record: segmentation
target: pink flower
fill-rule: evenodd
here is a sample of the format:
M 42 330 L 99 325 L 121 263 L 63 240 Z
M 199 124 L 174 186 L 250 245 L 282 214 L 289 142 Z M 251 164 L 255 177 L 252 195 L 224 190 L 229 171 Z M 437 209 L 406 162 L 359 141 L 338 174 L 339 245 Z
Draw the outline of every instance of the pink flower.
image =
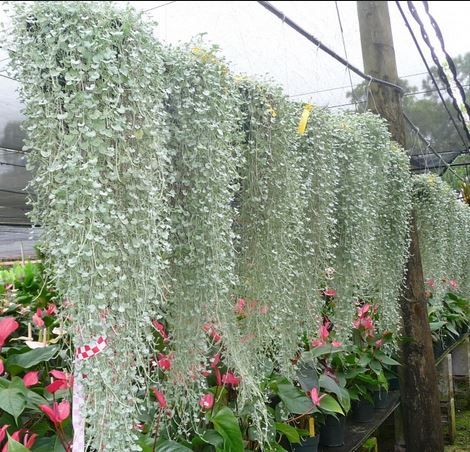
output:
M 451 279 L 449 282 L 450 287 L 453 289 L 457 289 L 458 285 L 456 280 L 455 279 Z
M 327 339 L 329 335 L 329 333 L 328 329 L 330 325 L 330 322 L 326 321 L 322 326 L 321 324 L 319 332 L 320 339 L 324 340 L 323 341 Z
M 45 324 L 43 320 L 42 319 L 43 314 L 41 309 L 39 307 L 34 315 L 33 314 L 32 320 L 34 324 L 38 327 L 43 327 Z
M 170 370 L 171 368 L 171 362 L 172 356 L 170 355 L 166 355 L 162 353 L 159 353 L 158 356 L 159 359 L 158 359 L 157 363 L 160 368 L 164 370 Z
M 165 409 L 167 406 L 167 402 L 163 392 L 159 391 L 155 388 L 152 388 L 152 391 L 156 398 L 162 409 Z
M 332 341 L 331 345 L 334 347 L 340 347 L 342 346 L 342 342 L 335 340 L 333 341 Z
M 311 399 L 315 406 L 319 406 L 322 399 L 323 398 L 324 398 L 326 394 L 324 394 L 320 396 L 319 395 L 318 389 L 315 387 L 310 391 L 310 395 Z
M 64 399 L 61 403 L 54 402 L 52 406 L 44 405 L 40 405 L 39 407 L 49 418 L 54 424 L 56 426 L 64 421 L 70 414 L 70 403 Z
M 319 347 L 324 345 L 324 342 L 320 339 L 316 339 L 311 341 L 311 346 L 314 347 Z
M 425 281 L 425 284 L 432 288 L 436 287 L 435 286 L 435 282 L 434 279 L 430 278 Z
M 203 330 L 216 342 L 220 342 L 222 338 L 221 337 L 220 335 L 217 331 L 213 323 L 209 322 L 205 324 L 204 323 Z
M 6 340 L 15 330 L 19 328 L 19 325 L 17 321 L 12 317 L 5 317 L 1 319 L 0 320 L 0 349 L 2 348 L 6 341 Z
M 46 313 L 48 316 L 52 316 L 56 312 L 57 308 L 55 304 L 51 303 L 49 303 L 46 309 Z
M 7 424 L 0 428 L 0 443 L 4 440 L 6 436 L 6 434 L 7 428 L 11 426 Z
M 221 354 L 219 353 L 217 353 L 214 357 L 210 359 L 210 367 L 214 369 L 215 369 L 220 362 L 221 360 Z
M 264 315 L 266 315 L 269 311 L 269 307 L 267 305 L 263 305 L 261 306 L 260 306 L 259 310 L 259 314 Z
M 168 334 L 166 333 L 164 325 L 156 320 L 154 320 L 153 319 L 152 324 L 154 327 L 162 337 L 164 341 L 164 342 L 168 342 L 169 340 Z
M 0 375 L 3 375 L 4 371 L 5 371 L 4 367 L 4 363 L 2 359 L 0 359 Z
M 332 297 L 336 296 L 337 294 L 336 290 L 332 288 L 328 288 L 324 290 L 323 293 L 325 296 Z
M 12 434 L 11 438 L 19 443 L 24 445 L 27 449 L 29 449 L 33 446 L 38 435 L 36 434 L 31 434 L 28 430 L 24 429 L 20 429 Z M 5 445 L 5 447 L 2 452 L 8 452 L 8 445 Z M 23 439 L 21 442 L 20 435 L 24 434 Z
M 23 377 L 23 381 L 26 388 L 36 385 L 39 381 L 38 377 L 39 371 L 28 371 Z
M 366 303 L 366 304 L 359 308 L 358 307 L 357 313 L 358 311 L 358 317 L 361 318 L 365 316 L 365 315 L 369 310 L 371 306 L 370 304 Z
M 227 371 L 222 377 L 222 382 L 225 384 L 229 385 L 236 386 L 240 383 L 241 379 L 242 378 L 236 377 L 234 373 L 230 371 Z
M 211 393 L 209 393 L 202 396 L 199 401 L 199 405 L 203 408 L 201 409 L 210 409 L 213 407 L 214 403 L 214 395 Z
M 353 324 L 356 329 L 360 329 L 362 328 L 366 330 L 373 330 L 374 328 L 373 320 L 369 317 L 364 317 L 356 320 L 355 320 Z
M 384 344 L 384 340 L 382 339 L 380 339 L 376 341 L 375 344 L 376 347 L 379 348 Z
M 48 392 L 53 393 L 61 389 L 65 389 L 73 387 L 73 375 L 57 370 L 53 370 L 49 373 L 56 379 L 52 383 L 45 387 Z
M 236 315 L 240 316 L 245 315 L 245 314 L 244 310 L 246 306 L 246 302 L 243 298 L 239 298 L 241 299 L 238 299 L 235 305 L 234 310 L 236 314 Z

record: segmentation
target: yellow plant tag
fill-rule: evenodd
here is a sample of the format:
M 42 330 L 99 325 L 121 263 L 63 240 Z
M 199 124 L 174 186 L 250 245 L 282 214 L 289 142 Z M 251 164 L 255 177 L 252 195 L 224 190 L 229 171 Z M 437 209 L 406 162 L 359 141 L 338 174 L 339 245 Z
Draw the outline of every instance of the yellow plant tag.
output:
M 277 116 L 277 112 L 274 109 L 271 104 L 268 104 L 269 106 L 268 110 L 266 111 L 271 114 L 272 118 L 275 118 Z
M 309 419 L 309 433 L 310 437 L 314 437 L 315 435 L 315 422 L 313 416 L 310 416 Z
M 313 105 L 309 104 L 304 104 L 304 109 L 302 113 L 298 127 L 298 133 L 302 135 L 305 133 L 309 117 L 313 108 Z

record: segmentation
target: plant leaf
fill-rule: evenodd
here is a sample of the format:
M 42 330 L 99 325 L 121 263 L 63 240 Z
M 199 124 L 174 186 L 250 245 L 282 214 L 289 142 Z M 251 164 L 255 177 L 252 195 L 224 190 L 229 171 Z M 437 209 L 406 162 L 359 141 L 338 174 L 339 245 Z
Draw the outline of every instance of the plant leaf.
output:
M 275 425 L 277 431 L 285 435 L 287 439 L 288 439 L 290 443 L 300 443 L 300 437 L 298 432 L 297 429 L 287 424 L 283 423 L 278 423 L 278 421 Z
M 45 362 L 51 360 L 60 348 L 57 346 L 49 346 L 51 347 L 39 348 L 29 351 L 25 353 L 17 354 L 10 356 L 6 361 L 6 366 L 10 371 L 12 373 L 17 373 L 18 370 L 27 369 L 33 367 L 41 362 Z
M 26 400 L 24 395 L 22 391 L 16 388 L 8 388 L 0 391 L 0 408 L 13 416 L 16 421 L 18 417 L 23 411 L 26 406 Z
M 191 451 L 191 449 L 187 448 L 187 447 L 176 442 L 171 440 L 165 440 L 163 441 L 158 443 L 157 448 L 158 452 L 184 452 Z
M 334 413 L 344 414 L 344 413 L 341 407 L 337 401 L 331 396 L 327 394 L 321 399 L 320 404 L 320 409 L 328 411 Z
M 20 443 L 11 438 L 9 434 L 8 435 L 8 452 L 30 452 L 30 449 L 27 448 Z
M 244 450 L 242 435 L 239 425 L 238 420 L 230 408 L 225 407 L 220 410 L 210 419 L 213 424 L 216 431 L 223 437 L 224 441 L 223 450 L 227 452 L 243 452 Z

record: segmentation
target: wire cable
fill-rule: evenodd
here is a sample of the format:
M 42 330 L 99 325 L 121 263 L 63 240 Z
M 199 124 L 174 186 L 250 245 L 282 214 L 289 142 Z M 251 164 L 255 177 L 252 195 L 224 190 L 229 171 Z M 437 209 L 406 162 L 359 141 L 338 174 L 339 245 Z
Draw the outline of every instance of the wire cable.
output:
M 340 14 L 338 4 L 339 3 L 335 0 L 335 6 L 341 35 L 343 47 L 346 60 L 349 60 L 345 41 L 343 28 Z M 351 95 L 352 99 L 356 105 L 355 108 L 357 112 L 357 100 L 354 91 L 352 79 L 351 72 L 350 68 L 347 68 L 350 85 L 351 91 Z
M 404 21 L 406 26 L 409 31 L 411 36 L 430 77 L 433 83 L 447 113 L 457 132 L 463 143 L 466 148 L 468 147 L 468 139 L 470 139 L 470 136 L 466 127 L 465 120 L 463 123 L 464 129 L 467 135 L 467 142 L 463 137 L 459 128 L 456 122 L 449 109 L 441 91 L 434 76 L 421 48 L 418 42 L 415 34 L 411 27 L 411 26 L 398 0 L 395 1 L 395 2 Z
M 176 1 L 170 1 L 168 2 L 163 4 L 147 9 L 142 12 L 145 13 L 152 11 L 153 10 L 154 10 L 167 6 L 171 4 L 176 3 Z
M 280 19 L 285 23 L 333 58 L 346 67 L 364 79 L 367 80 L 390 87 L 396 90 L 400 93 L 403 93 L 403 88 L 396 84 L 385 80 L 379 79 L 370 75 L 366 74 L 346 60 L 324 44 L 319 40 L 275 7 L 269 1 L 258 1 L 258 3 Z
M 452 74 L 454 82 L 458 89 L 462 98 L 462 100 L 466 110 L 467 116 L 470 117 L 470 107 L 466 100 L 466 95 L 460 82 L 458 79 L 457 69 L 453 60 L 446 50 L 442 33 L 436 21 L 430 12 L 429 7 L 428 1 L 424 0 L 423 1 L 424 8 L 430 20 L 432 26 L 441 45 L 441 49 L 445 56 L 450 70 Z
M 439 77 L 444 84 L 446 88 L 447 92 L 452 100 L 452 104 L 457 113 L 458 118 L 462 123 L 467 137 L 470 137 L 470 133 L 467 127 L 465 119 L 455 97 L 451 86 L 437 55 L 428 35 L 424 25 L 414 5 L 411 1 L 406 1 L 411 14 L 419 26 L 423 39 L 429 48 L 431 53 L 432 58 L 436 66 L 438 73 Z
M 422 134 L 419 129 L 411 120 L 405 112 L 403 112 L 403 115 L 406 121 L 409 125 L 417 134 L 423 142 L 427 145 L 427 149 L 428 149 L 441 160 L 449 171 L 453 174 L 460 180 L 465 183 L 466 182 L 459 174 L 454 171 L 447 161 L 445 161 L 439 153 L 434 149 L 429 141 Z

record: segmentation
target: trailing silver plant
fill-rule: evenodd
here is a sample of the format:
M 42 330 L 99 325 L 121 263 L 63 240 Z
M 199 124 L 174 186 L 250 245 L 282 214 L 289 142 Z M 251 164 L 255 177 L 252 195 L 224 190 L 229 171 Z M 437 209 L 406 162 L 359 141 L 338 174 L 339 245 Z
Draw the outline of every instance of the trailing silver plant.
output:
M 380 308 L 379 328 L 383 332 L 387 330 L 395 333 L 400 330 L 401 315 L 399 303 L 399 299 L 403 285 L 409 245 L 409 232 L 411 205 L 412 181 L 409 169 L 409 156 L 395 143 L 389 142 L 380 150 L 385 156 L 385 165 L 382 169 L 384 188 L 381 192 L 382 197 L 378 206 L 379 210 L 379 225 L 376 238 L 375 245 L 371 287 L 374 295 L 373 300 Z
M 71 333 L 74 348 L 92 343 L 100 336 L 108 338 L 108 347 L 97 356 L 76 363 L 75 375 L 86 387 L 87 441 L 97 450 L 140 450 L 131 431 L 141 403 L 147 392 L 148 360 L 152 356 L 153 338 L 150 330 L 151 320 L 161 314 L 164 301 L 163 254 L 168 253 L 166 193 L 167 156 L 163 128 L 163 77 L 162 50 L 152 37 L 152 30 L 130 9 L 118 9 L 101 2 L 34 2 L 30 4 L 15 3 L 13 21 L 14 47 L 10 54 L 13 73 L 21 83 L 21 97 L 25 104 L 28 164 L 34 175 L 31 185 L 32 221 L 42 226 L 41 246 L 50 272 L 58 289 L 68 301 L 64 316 Z
M 456 194 L 449 185 L 436 175 L 421 175 L 413 178 L 413 200 L 416 212 L 421 255 L 426 284 L 433 295 L 433 303 L 440 304 L 446 292 L 454 285 L 466 295 L 470 293 L 469 286 L 470 246 L 469 226 L 470 218 L 470 209 L 462 201 L 458 200 Z
M 198 428 L 200 412 L 198 402 L 205 385 L 203 371 L 209 369 L 209 360 L 218 352 L 223 351 L 224 363 L 242 379 L 238 401 L 240 408 L 257 393 L 264 411 L 264 403 L 258 391 L 258 382 L 254 379 L 247 361 L 249 357 L 241 341 L 234 311 L 236 282 L 233 220 L 236 216 L 235 196 L 239 186 L 238 169 L 242 162 L 240 123 L 240 93 L 224 62 L 217 56 L 215 48 L 207 48 L 198 43 L 181 48 L 169 49 L 166 57 L 168 96 L 167 100 L 169 139 L 168 145 L 172 160 L 172 221 L 170 270 L 172 279 L 167 317 L 171 327 L 173 361 L 163 387 L 172 400 L 173 422 L 178 422 L 180 435 L 186 435 Z
M 240 88 L 244 95 L 245 113 L 245 165 L 240 169 L 241 189 L 239 194 L 240 212 L 235 224 L 239 236 L 238 247 L 237 272 L 239 279 L 238 294 L 246 303 L 246 317 L 241 322 L 247 345 L 258 361 L 254 368 L 260 377 L 269 369 L 275 368 L 289 375 L 295 371 L 291 361 L 298 350 L 302 336 L 306 329 L 313 329 L 319 313 L 315 289 L 303 274 L 310 270 L 302 258 L 312 259 L 312 248 L 309 244 L 306 251 L 304 241 L 307 222 L 304 206 L 306 201 L 307 183 L 304 177 L 297 130 L 300 114 L 299 108 L 290 102 L 278 88 L 256 82 L 240 79 Z

